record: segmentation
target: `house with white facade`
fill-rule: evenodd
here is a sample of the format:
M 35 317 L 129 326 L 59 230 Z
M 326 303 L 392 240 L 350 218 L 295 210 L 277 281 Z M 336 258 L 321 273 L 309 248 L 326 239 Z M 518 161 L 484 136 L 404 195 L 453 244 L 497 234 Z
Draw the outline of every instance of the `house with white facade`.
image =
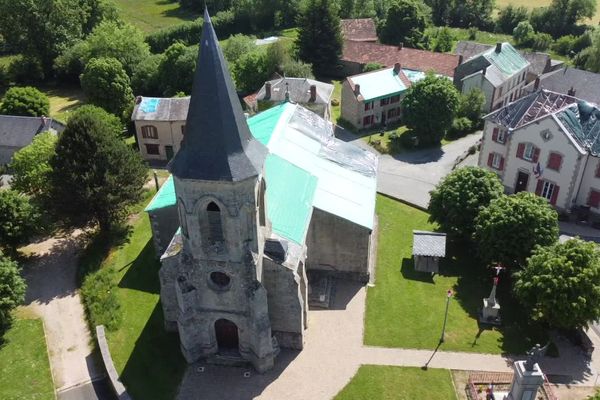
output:
M 402 115 L 401 102 L 411 83 L 398 62 L 393 68 L 388 68 L 352 76 L 345 79 L 342 86 L 341 117 L 357 129 L 366 129 L 399 121 Z
M 185 132 L 185 125 L 190 101 L 190 97 L 176 98 L 157 98 L 140 96 L 136 99 L 136 103 L 131 118 L 134 123 L 136 137 L 140 152 L 143 158 L 148 161 L 169 161 L 179 149 Z
M 576 206 L 589 206 L 592 212 L 600 213 L 600 109 L 595 104 L 567 95 L 545 90 L 541 90 L 524 97 L 486 116 L 479 165 L 496 173 L 502 181 L 507 193 L 516 193 L 522 191 L 532 192 L 545 198 L 559 210 L 566 211 Z
M 484 111 L 488 112 L 502 107 L 517 99 L 521 96 L 531 64 L 511 45 L 506 43 L 497 43 L 496 46 L 466 60 L 457 67 L 454 74 L 454 84 L 464 95 L 477 87 L 482 90 L 485 96 Z

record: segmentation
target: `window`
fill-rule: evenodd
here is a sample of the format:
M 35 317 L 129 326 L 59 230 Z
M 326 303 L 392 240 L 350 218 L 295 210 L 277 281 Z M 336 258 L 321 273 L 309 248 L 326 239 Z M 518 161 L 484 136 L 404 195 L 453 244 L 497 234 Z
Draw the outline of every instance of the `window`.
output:
M 181 126 L 181 131 L 182 135 L 185 135 L 185 130 L 186 126 L 185 124 Z
M 390 103 L 396 103 L 400 101 L 400 95 L 395 95 L 390 98 Z
M 595 174 L 595 177 L 600 178 L 600 163 L 598 163 Z
M 373 123 L 374 117 L 375 116 L 371 115 L 369 116 L 365 116 L 363 119 L 363 126 L 366 126 L 364 127 L 371 125 Z
M 398 116 L 399 116 L 400 112 L 400 108 L 395 108 L 388 110 L 388 118 L 394 118 Z
M 156 139 L 158 138 L 158 135 L 156 127 L 148 125 L 149 126 L 142 126 L 141 128 L 142 136 L 143 138 Z
M 497 127 L 493 129 L 492 136 L 492 140 L 499 143 L 504 144 L 506 139 L 506 131 L 503 129 Z
M 496 153 L 490 153 L 488 156 L 488 166 L 495 169 L 499 170 L 503 170 L 504 168 L 504 159 L 500 154 Z
M 599 208 L 600 208 L 600 191 L 599 191 L 592 189 L 590 192 L 587 203 L 590 207 Z
M 220 209 L 216 203 L 212 202 L 207 205 L 208 227 L 208 238 L 210 243 L 215 243 L 224 241 L 222 226 Z
M 160 153 L 159 149 L 159 145 L 155 144 L 145 144 L 146 149 L 146 153 L 149 155 L 159 155 Z
M 179 199 L 178 206 L 179 217 L 182 235 L 183 234 L 187 239 L 188 235 L 187 223 L 185 207 L 182 200 L 180 199 Z
M 562 155 L 554 152 L 551 152 L 549 155 L 547 164 L 547 168 L 555 171 L 559 171 L 562 163 Z
M 370 101 L 371 102 L 365 102 L 365 106 L 364 107 L 365 111 L 368 111 L 372 109 L 374 105 L 374 102 Z
M 380 100 L 380 106 L 384 106 L 389 104 L 390 102 L 390 98 L 385 98 Z
M 543 181 L 543 183 L 542 190 L 540 195 L 548 200 L 551 200 L 555 187 L 556 186 L 552 183 L 547 181 Z
M 215 271 L 210 274 L 210 278 L 211 282 L 215 284 L 218 288 L 223 289 L 224 289 L 228 287 L 231 281 L 231 279 L 228 275 L 224 273 L 219 271 Z

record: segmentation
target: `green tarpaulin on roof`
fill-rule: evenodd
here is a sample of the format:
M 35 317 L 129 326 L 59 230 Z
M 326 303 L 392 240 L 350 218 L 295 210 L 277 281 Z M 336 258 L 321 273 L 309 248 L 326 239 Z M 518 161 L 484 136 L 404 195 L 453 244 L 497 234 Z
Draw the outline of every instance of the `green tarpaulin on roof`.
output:
M 266 146 L 269 142 L 282 113 L 285 111 L 285 103 L 271 108 L 252 117 L 247 120 L 252 135 L 261 143 Z
M 157 193 L 150 202 L 145 209 L 146 212 L 149 212 L 176 204 L 176 198 L 173 177 L 169 176 L 168 178 Z

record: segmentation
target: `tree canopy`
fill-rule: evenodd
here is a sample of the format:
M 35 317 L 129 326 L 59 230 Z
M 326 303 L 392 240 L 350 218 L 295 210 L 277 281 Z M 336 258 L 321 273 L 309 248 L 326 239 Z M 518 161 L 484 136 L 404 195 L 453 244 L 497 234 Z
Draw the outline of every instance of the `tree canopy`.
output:
M 456 239 L 465 240 L 470 240 L 475 230 L 475 220 L 481 210 L 490 204 L 490 202 L 503 196 L 503 186 L 496 174 L 485 169 L 477 167 L 465 167 L 453 171 L 440 182 L 432 192 L 429 206 L 430 220 L 438 223 L 443 231 Z
M 164 96 L 173 96 L 178 92 L 191 93 L 193 81 L 193 75 L 195 70 L 198 51 L 198 46 L 193 46 L 187 47 L 180 43 L 175 43 L 166 50 L 159 64 L 157 74 L 157 80 Z
M 337 66 L 342 53 L 342 38 L 340 20 L 332 2 L 328 0 L 308 0 L 306 7 L 301 11 L 297 19 L 297 24 L 299 27 L 298 36 L 295 43 L 298 53 L 299 58 L 303 61 L 312 65 L 316 74 L 321 74 L 332 70 Z
M 30 203 L 29 198 L 13 190 L 2 190 L 0 193 L 0 246 L 12 252 L 16 251 L 16 248 L 27 241 L 35 233 L 39 217 L 39 213 L 35 207 Z
M 419 0 L 398 0 L 391 4 L 388 10 L 386 19 L 380 27 L 379 32 L 380 40 L 384 43 L 392 45 L 397 45 L 401 42 L 410 47 L 418 48 L 423 47 L 423 37 L 425 29 L 430 25 L 431 10 L 426 4 Z
M 37 117 L 50 115 L 50 105 L 48 97 L 44 93 L 33 87 L 13 87 L 7 90 L 0 105 L 0 114 L 23 116 L 30 116 Z
M 52 203 L 57 212 L 63 215 L 76 225 L 84 225 L 90 222 L 98 223 L 102 231 L 107 231 L 112 224 L 120 222 L 127 214 L 127 207 L 139 201 L 146 178 L 147 170 L 138 152 L 130 147 L 119 137 L 118 120 L 100 108 L 88 105 L 81 107 L 73 112 L 65 129 L 58 141 L 55 154 L 50 161 L 51 169 L 50 180 L 52 196 Z
M 558 239 L 558 215 L 545 199 L 529 192 L 520 192 L 520 193 L 508 196 L 502 196 L 494 200 L 480 212 L 475 221 L 475 237 L 481 258 L 487 262 L 500 262 L 510 267 L 523 267 L 526 260 L 537 246 L 546 246 L 554 244 Z
M 107 111 L 116 115 L 122 118 L 124 110 L 133 102 L 133 94 L 130 85 L 130 80 L 127 74 L 118 60 L 113 58 L 99 58 L 90 60 L 80 78 L 81 82 L 81 86 L 90 103 L 103 108 Z
M 11 183 L 12 188 L 22 193 L 38 196 L 48 194 L 49 190 L 48 182 L 51 169 L 49 162 L 55 152 L 56 143 L 58 139 L 57 135 L 51 132 L 44 132 L 35 136 L 31 144 L 16 152 L 13 156 L 10 166 L 13 176 Z
M 552 3 L 547 7 L 540 7 L 533 10 L 530 19 L 533 28 L 538 32 L 544 32 L 550 34 L 556 38 L 564 35 L 577 33 L 575 29 L 578 23 L 588 18 L 592 18 L 596 11 L 596 0 L 552 0 Z
M 435 145 L 439 144 L 444 136 L 447 129 L 451 126 L 459 105 L 459 93 L 450 80 L 444 77 L 439 77 L 429 73 L 425 78 L 410 87 L 402 102 L 404 110 L 404 120 L 407 126 L 415 131 L 419 140 L 419 145 Z M 433 111 L 435 114 L 435 118 L 431 118 Z
M 433 22 L 439 26 L 445 25 L 464 28 L 471 27 L 476 27 L 480 29 L 489 29 L 492 25 L 492 13 L 494 6 L 494 0 L 471 0 L 467 1 L 461 0 L 427 0 L 424 2 L 431 7 L 432 11 Z
M 571 239 L 562 244 L 558 243 L 550 246 L 537 248 L 529 259 L 524 269 L 515 274 L 516 279 L 514 289 L 517 298 L 530 312 L 531 317 L 535 320 L 546 323 L 553 328 L 571 329 L 585 327 L 588 322 L 596 320 L 600 317 L 600 252 L 595 243 L 587 242 L 577 239 Z
M 9 258 L 0 253 L 0 334 L 8 327 L 11 320 L 11 311 L 23 302 L 25 298 L 26 284 L 20 273 L 20 269 L 17 263 Z

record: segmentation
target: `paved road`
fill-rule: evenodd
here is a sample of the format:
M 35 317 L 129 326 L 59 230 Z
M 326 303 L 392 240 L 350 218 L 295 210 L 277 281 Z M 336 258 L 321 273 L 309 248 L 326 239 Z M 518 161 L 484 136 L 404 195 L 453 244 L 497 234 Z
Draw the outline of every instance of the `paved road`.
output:
M 112 392 L 107 379 L 102 379 L 93 382 L 81 385 L 59 392 L 57 395 L 57 400 L 117 400 L 116 395 Z

